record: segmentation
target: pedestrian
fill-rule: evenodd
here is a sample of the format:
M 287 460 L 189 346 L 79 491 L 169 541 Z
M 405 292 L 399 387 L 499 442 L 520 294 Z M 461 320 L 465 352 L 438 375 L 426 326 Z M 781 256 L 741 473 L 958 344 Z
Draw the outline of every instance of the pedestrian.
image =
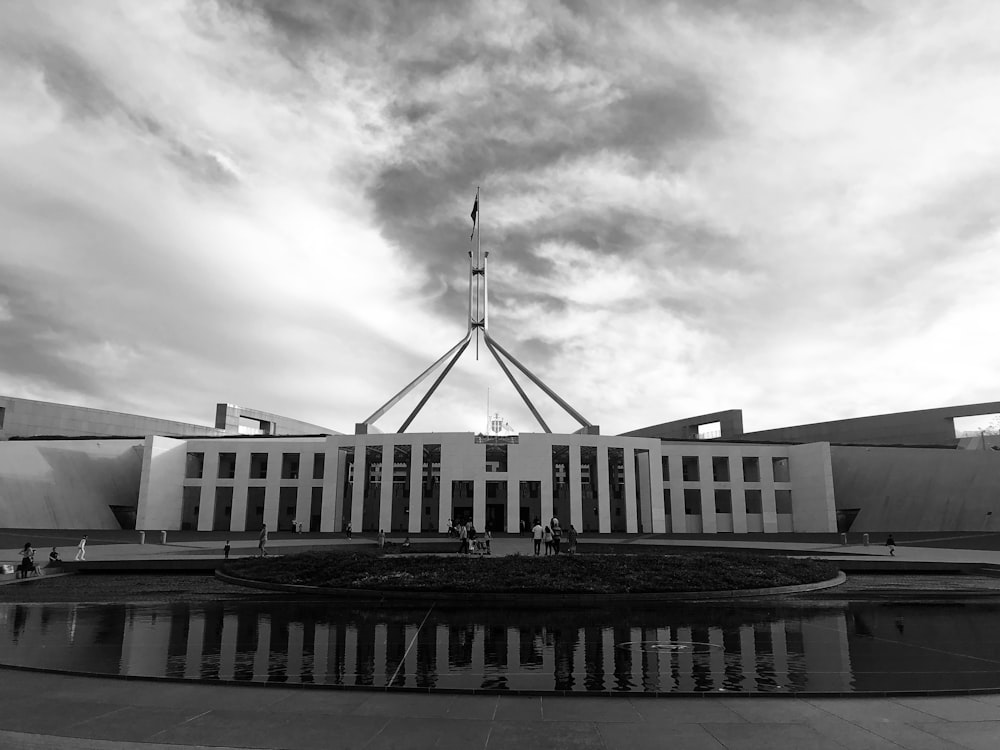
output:
M 386 540 L 384 529 L 380 529 L 377 539 L 377 544 L 379 549 L 383 549 L 385 545 L 385 538 Z
M 15 578 L 27 578 L 30 573 L 36 570 L 34 559 L 35 552 L 30 542 L 26 542 L 21 552 L 22 560 L 16 572 Z
M 540 553 L 541 544 L 543 539 L 543 528 L 537 520 L 532 528 L 532 534 L 534 551 L 534 555 L 538 556 Z
M 895 556 L 895 543 L 893 535 L 889 534 L 886 540 L 885 545 L 889 550 L 890 556 Z
M 451 518 L 447 519 L 447 533 L 449 537 L 456 536 L 456 531 Z
M 83 535 L 77 546 L 78 548 L 75 558 L 76 561 L 85 561 L 87 539 L 88 539 L 87 535 Z
M 543 532 L 543 538 L 545 550 L 545 556 L 548 556 L 552 554 L 553 543 L 553 539 L 551 530 L 549 526 L 545 526 Z
M 349 522 L 347 522 L 346 527 L 346 536 L 348 540 L 352 539 L 352 524 Z
M 229 560 L 231 549 L 230 541 L 228 539 L 225 544 L 223 549 L 224 553 L 224 558 Z
M 554 523 L 551 528 L 552 534 L 552 545 L 554 554 L 558 555 L 560 553 L 561 537 L 561 530 L 558 524 L 558 519 L 553 518 Z
M 568 554 L 575 554 L 577 550 L 577 543 L 578 533 L 573 524 L 570 525 L 568 533 Z
M 266 523 L 262 523 L 258 539 L 258 548 L 259 556 L 262 557 L 267 556 L 266 545 L 268 541 L 268 533 Z
M 486 549 L 486 554 L 489 555 L 491 554 L 491 542 L 492 538 L 491 531 L 487 528 L 484 536 Z
M 469 552 L 468 535 L 465 525 L 460 523 L 458 526 L 458 533 L 460 544 L 458 551 L 459 554 L 467 553 Z

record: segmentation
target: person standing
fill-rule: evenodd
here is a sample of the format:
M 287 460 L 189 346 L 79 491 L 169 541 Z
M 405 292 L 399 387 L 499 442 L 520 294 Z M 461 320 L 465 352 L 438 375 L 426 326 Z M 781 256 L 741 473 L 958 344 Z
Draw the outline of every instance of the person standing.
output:
M 379 549 L 383 549 L 385 546 L 385 541 L 386 537 L 384 529 L 380 529 L 377 539 L 377 544 Z
M 224 559 L 229 559 L 230 555 L 231 549 L 230 541 L 228 539 L 225 544 L 223 549 L 224 553 Z
M 28 541 L 24 546 L 21 552 L 22 560 L 17 570 L 16 578 L 27 578 L 29 574 L 35 570 L 35 566 L 34 562 L 35 550 Z
M 552 536 L 552 545 L 554 554 L 558 555 L 560 553 L 561 537 L 561 530 L 557 519 L 553 518 L 553 524 L 551 528 Z
M 541 544 L 543 539 L 543 528 L 536 518 L 534 526 L 532 528 L 532 534 L 534 550 L 534 555 L 538 556 L 540 553 Z
M 75 561 L 85 561 L 86 549 L 86 545 L 88 536 L 84 534 L 78 544 L 78 550 L 75 557 Z
M 577 543 L 578 533 L 573 524 L 571 524 L 568 531 L 568 554 L 575 554 L 577 550 Z
M 543 532 L 543 538 L 545 550 L 545 556 L 548 556 L 552 554 L 553 538 L 551 530 L 549 526 L 545 526 Z
M 492 538 L 491 531 L 487 528 L 484 535 L 485 545 L 487 555 L 491 555 L 491 542 Z
M 346 527 L 346 536 L 348 540 L 352 540 L 352 524 L 349 522 L 347 522 Z
M 469 552 L 468 539 L 468 533 L 464 524 L 460 523 L 458 526 L 458 534 L 460 541 L 459 554 L 467 553 Z
M 886 540 L 885 545 L 889 550 L 890 557 L 895 555 L 895 543 L 893 535 L 889 534 Z
M 261 529 L 259 534 L 258 543 L 258 547 L 259 557 L 267 556 L 266 545 L 268 541 L 268 532 L 266 523 L 262 523 Z

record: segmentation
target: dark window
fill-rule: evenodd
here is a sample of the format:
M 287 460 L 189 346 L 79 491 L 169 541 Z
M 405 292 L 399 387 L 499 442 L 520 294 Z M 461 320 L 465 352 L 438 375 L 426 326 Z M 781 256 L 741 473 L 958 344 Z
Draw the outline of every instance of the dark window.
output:
M 300 454 L 296 453 L 283 453 L 281 479 L 297 479 L 299 475 Z
M 746 513 L 758 514 L 762 513 L 762 497 L 761 490 L 757 489 L 747 489 L 745 492 Z
M 792 499 L 790 490 L 775 490 L 775 497 L 776 513 L 781 514 L 792 514 Z
M 789 459 L 786 457 L 774 457 L 772 460 L 774 482 L 789 482 L 790 480 Z
M 268 461 L 268 453 L 252 453 L 251 456 L 249 479 L 266 479 L 267 475 Z
M 663 488 L 663 499 L 665 512 L 668 516 L 671 511 L 671 496 L 669 488 Z
M 325 468 L 325 453 L 319 453 L 314 455 L 313 472 L 313 479 L 320 480 L 324 478 Z
M 219 453 L 218 479 L 233 479 L 235 476 L 236 453 Z
M 684 481 L 699 481 L 700 477 L 699 460 L 697 456 L 684 456 L 682 459 L 682 477 Z
M 2 429 L 4 424 L 5 414 L 5 409 L 4 407 L 0 407 L 0 429 Z
M 729 461 L 728 457 L 712 457 L 713 479 L 716 482 L 729 482 L 730 478 Z
M 758 456 L 744 457 L 742 458 L 744 482 L 756 483 L 760 482 L 760 464 Z
M 715 492 L 715 500 L 716 512 L 719 513 L 732 514 L 732 498 L 731 491 L 727 489 L 717 489 Z
M 699 489 L 685 489 L 684 493 L 685 515 L 701 515 L 702 511 L 701 504 L 701 493 Z
M 196 479 L 200 479 L 203 477 L 204 463 L 204 452 L 187 452 L 185 478 Z
M 661 456 L 662 476 L 663 481 L 669 481 L 669 456 Z

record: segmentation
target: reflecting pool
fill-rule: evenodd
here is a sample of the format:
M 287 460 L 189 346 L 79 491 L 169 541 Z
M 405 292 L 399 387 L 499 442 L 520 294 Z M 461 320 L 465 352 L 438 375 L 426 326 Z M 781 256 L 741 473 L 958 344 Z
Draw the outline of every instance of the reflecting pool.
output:
M 664 606 L 604 609 L 511 609 L 385 608 L 342 603 L 274 599 L 183 604 L 0 604 L 0 663 L 89 673 L 271 683 L 471 690 L 682 693 L 687 692 L 844 692 L 1000 688 L 1000 604 L 973 601 L 935 604 L 855 602 Z

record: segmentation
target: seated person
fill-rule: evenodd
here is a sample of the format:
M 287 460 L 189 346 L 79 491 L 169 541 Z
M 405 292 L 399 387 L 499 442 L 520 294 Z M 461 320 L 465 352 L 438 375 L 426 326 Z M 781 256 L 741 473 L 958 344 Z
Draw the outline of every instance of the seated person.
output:
M 16 578 L 26 578 L 29 574 L 38 572 L 34 562 L 35 550 L 32 548 L 30 543 L 26 543 L 21 551 L 22 560 L 17 570 Z
M 61 566 L 62 561 L 56 547 L 53 547 L 48 557 L 49 561 L 46 567 Z

